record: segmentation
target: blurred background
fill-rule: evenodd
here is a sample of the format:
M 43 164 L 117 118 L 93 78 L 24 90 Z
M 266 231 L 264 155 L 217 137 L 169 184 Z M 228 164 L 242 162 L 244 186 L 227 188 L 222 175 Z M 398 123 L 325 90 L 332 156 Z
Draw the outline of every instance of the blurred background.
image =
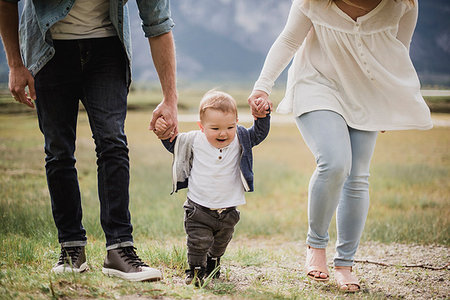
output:
M 174 31 L 176 41 L 178 65 L 178 73 L 180 84 L 204 81 L 242 83 L 251 88 L 259 73 L 269 48 L 284 27 L 292 0 L 184 0 L 171 2 L 173 18 L 176 24 Z M 446 0 L 419 1 L 419 17 L 411 48 L 411 57 L 424 87 L 439 87 L 450 86 L 450 2 Z M 151 65 L 147 42 L 143 37 L 135 1 L 129 1 L 135 58 L 133 68 L 136 82 L 147 81 L 155 78 L 155 73 Z M 278 80 L 277 87 L 284 87 L 285 75 Z
M 194 84 L 231 84 L 241 86 L 250 90 L 259 73 L 268 50 L 284 26 L 292 0 L 176 0 L 171 2 L 172 16 L 176 24 L 174 31 L 177 53 L 179 88 L 190 87 Z M 419 4 L 419 17 L 411 48 L 411 57 L 419 75 L 423 88 L 442 88 L 450 86 L 450 0 L 421 0 Z M 134 58 L 133 63 L 133 78 L 135 86 L 157 85 L 156 77 L 149 50 L 148 42 L 143 33 L 137 8 L 136 1 L 129 1 L 130 17 Z M 0 51 L 0 83 L 7 84 L 8 70 L 3 48 Z M 283 88 L 286 77 L 284 73 L 277 82 L 277 87 Z

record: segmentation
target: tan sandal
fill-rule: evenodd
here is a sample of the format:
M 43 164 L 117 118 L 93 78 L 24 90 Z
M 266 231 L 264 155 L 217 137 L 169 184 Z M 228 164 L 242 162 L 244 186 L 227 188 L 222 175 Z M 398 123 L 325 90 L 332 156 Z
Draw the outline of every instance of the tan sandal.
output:
M 326 249 L 317 248 L 313 248 L 308 245 L 307 247 L 306 264 L 305 264 L 307 276 L 312 279 L 318 281 L 329 281 L 329 272 L 327 267 L 326 258 Z M 314 272 L 320 272 L 317 276 L 311 273 Z M 327 277 L 320 277 L 321 274 L 325 274 Z
M 334 266 L 335 270 L 348 270 L 348 272 L 335 272 L 335 277 L 337 285 L 340 291 L 348 293 L 352 293 L 360 291 L 360 283 L 357 277 L 352 274 L 352 267 L 338 266 Z M 351 285 L 357 287 L 357 289 L 350 289 Z

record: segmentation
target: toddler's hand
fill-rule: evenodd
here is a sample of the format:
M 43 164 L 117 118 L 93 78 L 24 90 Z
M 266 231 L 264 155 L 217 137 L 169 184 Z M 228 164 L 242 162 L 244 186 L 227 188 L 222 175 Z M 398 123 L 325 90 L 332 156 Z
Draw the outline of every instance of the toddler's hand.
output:
M 167 123 L 163 117 L 160 117 L 156 120 L 155 127 L 153 130 L 156 135 L 157 135 L 159 139 L 167 129 L 168 128 L 168 124 Z

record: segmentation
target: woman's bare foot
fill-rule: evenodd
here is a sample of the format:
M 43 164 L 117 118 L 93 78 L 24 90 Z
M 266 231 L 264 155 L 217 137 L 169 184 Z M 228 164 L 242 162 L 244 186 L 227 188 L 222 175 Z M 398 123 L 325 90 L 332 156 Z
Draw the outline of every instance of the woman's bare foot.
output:
M 351 293 L 356 292 L 360 290 L 360 284 L 358 279 L 352 273 L 352 267 L 336 266 L 335 267 L 335 277 L 339 290 L 343 291 L 344 292 Z
M 325 281 L 329 280 L 329 272 L 327 267 L 326 258 L 326 249 L 314 248 L 308 245 L 307 247 L 306 264 L 305 264 L 307 276 L 310 278 L 317 281 Z

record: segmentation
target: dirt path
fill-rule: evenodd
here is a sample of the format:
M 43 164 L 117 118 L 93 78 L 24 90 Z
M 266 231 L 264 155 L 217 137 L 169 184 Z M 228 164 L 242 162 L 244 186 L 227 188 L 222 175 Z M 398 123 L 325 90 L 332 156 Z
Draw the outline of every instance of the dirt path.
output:
M 357 255 L 357 262 L 354 269 L 361 282 L 362 292 L 354 295 L 346 295 L 338 291 L 336 287 L 332 265 L 334 251 L 332 246 L 327 249 L 331 280 L 327 283 L 312 282 L 304 275 L 305 246 L 304 242 L 290 242 L 267 239 L 249 240 L 241 239 L 232 241 L 222 262 L 222 278 L 215 281 L 225 285 L 234 285 L 234 292 L 216 295 L 212 293 L 207 296 L 200 294 L 194 295 L 195 299 L 241 299 L 240 292 L 246 293 L 250 290 L 261 290 L 260 299 L 270 299 L 274 296 L 271 292 L 278 293 L 286 291 L 283 297 L 290 299 L 295 291 L 301 291 L 300 300 L 304 296 L 313 299 L 335 299 L 340 297 L 379 299 L 450 299 L 450 267 L 446 264 L 450 263 L 450 252 L 448 247 L 431 245 L 426 246 L 398 244 L 384 244 L 372 242 L 361 243 Z M 179 286 L 184 285 L 182 277 L 175 277 L 164 279 L 165 284 Z M 447 265 L 444 269 L 433 270 L 427 267 L 441 267 Z M 386 266 L 361 261 L 370 261 L 390 265 Z M 421 265 L 425 267 L 404 267 L 408 265 Z
M 359 296 L 367 296 L 374 294 L 383 298 L 422 299 L 450 299 L 450 289 L 450 248 L 442 246 L 428 246 L 397 244 L 384 244 L 369 242 L 360 245 L 357 255 L 358 261 L 355 265 L 355 271 L 361 281 L 363 292 Z M 313 285 L 323 291 L 324 298 L 336 298 L 336 287 L 333 276 L 332 264 L 333 256 L 333 247 L 327 248 L 327 254 L 331 276 L 330 282 L 325 284 L 319 283 L 312 283 L 303 276 L 303 263 L 305 259 L 304 243 L 265 243 L 260 241 L 248 247 L 257 250 L 270 251 L 281 255 L 274 255 L 282 259 L 274 264 L 269 263 L 270 267 L 264 266 L 242 268 L 233 266 L 231 280 L 244 289 L 247 283 L 252 281 L 255 276 L 262 276 L 269 281 L 280 281 L 277 285 L 292 285 L 300 289 L 309 289 Z M 281 279 L 279 275 L 287 271 L 298 273 L 296 281 L 294 276 L 291 282 Z M 434 270 L 422 267 L 401 267 L 409 265 L 422 265 L 426 267 L 437 267 L 448 266 L 440 270 Z M 361 261 L 371 261 L 393 266 L 384 266 L 372 263 L 366 263 Z
M 330 271 L 330 282 L 324 283 L 311 281 L 304 275 L 305 246 L 304 242 L 290 242 L 268 239 L 247 240 L 242 238 L 231 242 L 222 260 L 221 277 L 208 285 L 204 291 L 189 286 L 188 292 L 179 294 L 175 297 L 169 296 L 174 294 L 164 292 L 155 298 L 162 299 L 225 299 L 229 300 L 244 299 L 379 299 L 450 299 L 450 247 L 431 245 L 384 244 L 373 242 L 366 242 L 361 244 L 356 257 L 358 261 L 355 265 L 354 270 L 361 282 L 361 292 L 354 294 L 346 294 L 338 291 L 334 279 L 334 274 L 332 266 L 333 254 L 333 247 L 327 248 L 327 259 Z M 166 275 L 170 271 L 165 269 L 166 277 L 159 284 L 174 291 L 186 290 L 183 277 Z M 141 294 L 119 297 L 123 300 L 130 300 L 155 299 Z

